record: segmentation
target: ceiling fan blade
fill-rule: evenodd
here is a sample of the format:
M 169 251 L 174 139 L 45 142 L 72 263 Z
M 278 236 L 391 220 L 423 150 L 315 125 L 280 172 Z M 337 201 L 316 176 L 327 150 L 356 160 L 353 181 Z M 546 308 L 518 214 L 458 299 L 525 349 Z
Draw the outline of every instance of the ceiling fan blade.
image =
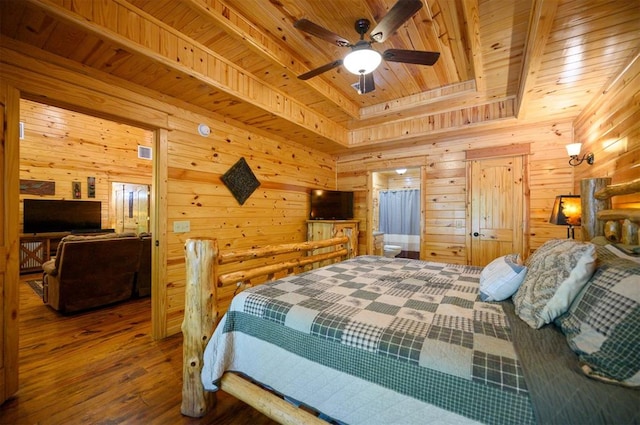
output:
M 375 90 L 375 86 L 374 82 L 373 73 L 371 72 L 367 74 L 360 74 L 359 78 L 358 89 L 359 94 L 365 94 L 371 92 Z
M 380 21 L 376 27 L 371 31 L 370 35 L 371 39 L 377 42 L 383 42 L 406 21 L 423 7 L 421 0 L 399 0 Z
M 434 65 L 440 56 L 440 52 L 419 51 L 413 50 L 391 49 L 387 49 L 382 55 L 383 59 L 388 61 L 424 65 Z
M 303 80 L 306 80 L 313 77 L 342 65 L 343 62 L 341 58 L 336 61 L 329 63 L 317 68 L 300 75 L 296 78 Z
M 342 37 L 310 21 L 306 19 L 300 19 L 294 23 L 294 27 L 300 30 L 324 40 L 333 43 L 340 47 L 347 47 L 351 45 L 349 41 Z

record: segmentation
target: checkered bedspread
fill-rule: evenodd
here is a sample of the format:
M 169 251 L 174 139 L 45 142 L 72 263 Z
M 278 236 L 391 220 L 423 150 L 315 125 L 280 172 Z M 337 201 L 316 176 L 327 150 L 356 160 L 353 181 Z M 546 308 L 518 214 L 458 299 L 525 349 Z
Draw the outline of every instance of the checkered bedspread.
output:
M 478 296 L 480 268 L 476 267 L 369 256 L 362 256 L 354 259 L 252 288 L 237 295 L 233 301 L 224 324 L 224 332 L 242 332 L 273 344 L 299 356 L 483 423 L 534 423 L 533 414 L 521 367 L 512 344 L 510 329 L 500 304 L 481 302 Z

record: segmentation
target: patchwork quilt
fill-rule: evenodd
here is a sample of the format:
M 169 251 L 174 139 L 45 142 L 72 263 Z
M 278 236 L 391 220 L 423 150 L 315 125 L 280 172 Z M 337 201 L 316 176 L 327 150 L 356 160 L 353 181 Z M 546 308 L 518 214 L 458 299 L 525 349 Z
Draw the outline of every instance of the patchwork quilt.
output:
M 357 383 L 359 390 L 345 393 L 360 400 L 362 390 L 385 395 L 385 400 L 393 394 L 407 406 L 433 406 L 436 412 L 449 411 L 456 415 L 449 420 L 464 418 L 483 423 L 531 423 L 535 421 L 521 366 L 511 341 L 511 332 L 501 304 L 481 302 L 479 295 L 479 267 L 370 256 L 362 256 L 353 259 L 249 289 L 237 295 L 207 347 L 202 378 L 205 388 L 215 390 L 215 385 L 225 371 L 237 371 L 303 403 L 329 414 L 337 421 L 374 423 L 382 417 L 375 413 L 381 397 L 369 397 L 371 406 L 359 406 L 364 413 L 353 416 L 353 400 L 315 400 L 325 388 L 332 396 L 343 390 L 338 385 L 324 381 L 318 390 L 306 391 L 293 388 L 295 377 L 287 376 L 287 366 L 305 365 L 301 370 L 345 375 L 344 381 Z M 306 376 L 298 385 L 308 386 L 321 377 Z M 413 417 L 423 423 L 428 423 L 422 413 Z M 286 352 L 286 360 L 277 358 Z

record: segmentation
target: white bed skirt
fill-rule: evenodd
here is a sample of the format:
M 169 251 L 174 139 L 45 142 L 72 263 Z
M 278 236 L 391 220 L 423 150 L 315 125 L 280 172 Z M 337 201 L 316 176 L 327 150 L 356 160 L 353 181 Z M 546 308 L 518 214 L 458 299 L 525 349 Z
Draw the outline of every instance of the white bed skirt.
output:
M 404 395 L 380 386 L 291 354 L 280 347 L 241 333 L 233 332 L 224 334 L 217 331 L 205 350 L 202 380 L 205 389 L 214 391 L 218 389 L 214 384 L 225 371 L 239 371 L 291 399 L 297 400 L 341 422 L 353 425 L 360 424 L 378 424 L 382 425 L 399 424 L 441 425 L 478 424 L 478 422 Z M 224 329 L 225 316 L 217 328 Z

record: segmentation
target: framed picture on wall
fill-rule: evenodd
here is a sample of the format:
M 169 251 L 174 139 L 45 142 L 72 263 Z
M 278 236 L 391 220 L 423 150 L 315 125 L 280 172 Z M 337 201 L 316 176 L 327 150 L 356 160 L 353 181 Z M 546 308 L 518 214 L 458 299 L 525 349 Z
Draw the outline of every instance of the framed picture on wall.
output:
M 72 195 L 73 199 L 80 199 L 82 198 L 81 191 L 81 182 L 72 182 Z
M 87 194 L 88 198 L 95 198 L 95 177 L 87 177 Z

